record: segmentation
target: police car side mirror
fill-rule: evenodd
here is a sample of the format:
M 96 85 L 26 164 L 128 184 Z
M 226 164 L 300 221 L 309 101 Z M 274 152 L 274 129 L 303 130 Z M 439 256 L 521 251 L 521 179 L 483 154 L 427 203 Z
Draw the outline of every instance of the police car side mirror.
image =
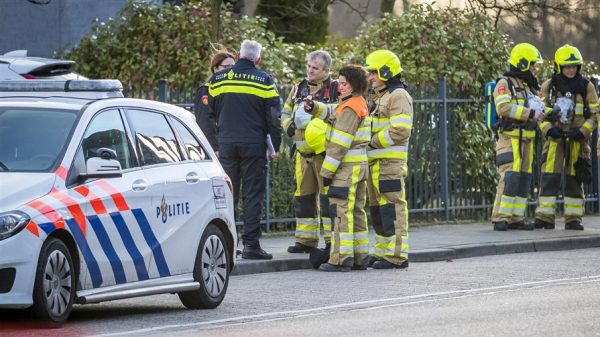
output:
M 122 169 L 119 161 L 112 159 L 108 159 L 96 157 L 93 157 L 88 159 L 86 163 L 87 173 L 83 173 L 79 175 L 80 180 L 84 181 L 88 179 L 97 178 L 114 178 L 122 176 Z
M 100 148 L 96 150 L 96 157 L 98 157 L 104 159 L 117 159 L 117 154 L 115 150 L 108 148 Z

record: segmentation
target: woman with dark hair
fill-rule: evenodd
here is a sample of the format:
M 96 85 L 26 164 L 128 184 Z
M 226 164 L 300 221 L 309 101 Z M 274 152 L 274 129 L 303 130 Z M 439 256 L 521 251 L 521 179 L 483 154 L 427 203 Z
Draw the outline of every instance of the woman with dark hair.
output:
M 217 140 L 214 126 L 217 122 L 212 116 L 214 115 L 209 113 L 211 108 L 208 104 L 208 84 L 203 84 L 199 89 L 196 95 L 194 103 L 194 113 L 198 124 L 216 153 L 218 154 Z M 215 73 L 232 67 L 235 63 L 235 56 L 226 50 L 219 50 L 212 55 L 210 63 L 208 78 L 212 77 Z
M 369 242 L 365 209 L 368 166 L 366 148 L 370 140 L 370 125 L 367 104 L 363 96 L 368 88 L 367 74 L 360 66 L 348 65 L 339 70 L 339 80 L 340 101 L 335 110 L 335 116 L 330 116 L 325 148 L 326 154 L 320 173 L 323 177 L 330 203 L 329 212 L 332 222 L 332 227 L 331 249 L 328 263 L 320 265 L 319 269 L 325 271 L 335 271 L 364 270 L 363 261 L 369 253 Z

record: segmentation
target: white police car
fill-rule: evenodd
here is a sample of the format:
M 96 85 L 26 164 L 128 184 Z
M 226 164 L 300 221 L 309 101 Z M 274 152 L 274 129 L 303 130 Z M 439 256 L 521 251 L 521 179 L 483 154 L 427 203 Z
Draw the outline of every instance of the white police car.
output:
M 210 146 L 189 112 L 175 106 L 153 101 L 122 98 L 121 83 L 113 80 L 91 80 L 87 81 L 0 81 L 0 308 L 32 308 L 39 318 L 53 322 L 64 322 L 68 317 L 74 304 L 84 304 L 161 293 L 176 293 L 187 308 L 215 308 L 224 298 L 233 264 L 237 237 L 233 213 L 232 186 Z

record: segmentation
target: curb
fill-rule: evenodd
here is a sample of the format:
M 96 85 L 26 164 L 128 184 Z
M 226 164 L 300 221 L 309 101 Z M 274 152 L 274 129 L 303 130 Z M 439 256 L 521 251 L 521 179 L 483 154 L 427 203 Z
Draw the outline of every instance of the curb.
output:
M 410 262 L 424 262 L 447 261 L 458 259 L 494 255 L 499 255 L 532 252 L 555 251 L 580 249 L 600 247 L 600 236 L 586 236 L 570 237 L 555 239 L 543 239 L 511 242 L 499 243 L 489 243 L 466 245 L 444 248 L 419 250 L 410 254 Z M 305 269 L 312 269 L 307 257 L 290 258 L 258 261 L 238 261 L 235 266 L 231 274 L 233 276 L 286 271 Z

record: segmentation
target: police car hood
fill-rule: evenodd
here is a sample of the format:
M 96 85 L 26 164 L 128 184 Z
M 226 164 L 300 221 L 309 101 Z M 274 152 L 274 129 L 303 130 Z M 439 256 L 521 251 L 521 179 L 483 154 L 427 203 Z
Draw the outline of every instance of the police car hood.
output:
M 0 212 L 13 210 L 19 206 L 33 200 L 48 194 L 51 190 L 54 184 L 56 177 L 54 173 L 29 173 L 7 172 L 0 172 Z

